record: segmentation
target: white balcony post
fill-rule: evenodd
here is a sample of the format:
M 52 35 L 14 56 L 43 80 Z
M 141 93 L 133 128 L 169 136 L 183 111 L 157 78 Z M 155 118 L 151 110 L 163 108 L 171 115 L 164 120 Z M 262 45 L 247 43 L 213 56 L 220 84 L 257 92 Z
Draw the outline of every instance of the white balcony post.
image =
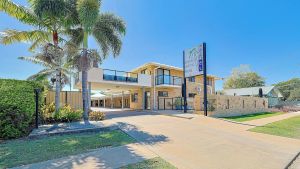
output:
M 106 106 L 105 107 L 106 100 L 105 102 L 106 98 L 104 96 L 103 105 L 104 109 Z
M 142 110 L 145 110 L 145 87 L 142 87 Z
M 124 91 L 122 91 L 122 102 L 121 100 L 122 107 L 122 111 L 124 108 Z

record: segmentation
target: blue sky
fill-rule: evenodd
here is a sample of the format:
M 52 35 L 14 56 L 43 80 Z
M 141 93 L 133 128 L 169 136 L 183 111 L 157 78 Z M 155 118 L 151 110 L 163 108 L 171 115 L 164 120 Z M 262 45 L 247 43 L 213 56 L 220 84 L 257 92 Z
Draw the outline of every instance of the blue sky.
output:
M 121 55 L 115 59 L 111 58 L 105 60 L 101 67 L 122 70 L 129 70 L 144 63 L 152 61 L 182 67 L 182 50 L 193 47 L 205 41 L 207 43 L 208 73 L 221 77 L 227 77 L 230 73 L 232 68 L 244 64 L 249 64 L 253 70 L 266 78 L 267 85 L 290 79 L 294 77 L 299 77 L 300 71 L 300 1 L 294 0 L 285 1 L 280 0 L 180 0 L 103 0 L 101 12 L 112 12 L 123 18 L 127 24 L 127 33 L 124 39 Z M 18 60 L 17 57 L 22 56 L 31 56 L 27 50 L 29 44 L 15 44 L 7 46 L 0 45 L 0 78 L 8 78 L 25 79 L 32 74 L 40 70 L 42 67 Z M 4 14 L 0 12 L 0 30 L 11 28 L 22 30 L 32 29 L 31 27 L 24 25 Z M 96 42 L 90 40 L 90 48 L 97 48 Z M 222 82 L 217 82 L 217 89 L 222 88 Z M 14 0 L 14 2 L 21 3 L 26 5 L 26 1 Z

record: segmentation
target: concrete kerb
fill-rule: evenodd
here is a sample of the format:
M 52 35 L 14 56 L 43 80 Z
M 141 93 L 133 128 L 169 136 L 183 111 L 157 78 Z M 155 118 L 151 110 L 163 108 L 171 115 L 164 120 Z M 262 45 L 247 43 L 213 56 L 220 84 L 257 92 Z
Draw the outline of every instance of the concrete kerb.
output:
M 26 138 L 31 139 L 36 139 L 51 136 L 59 135 L 74 134 L 83 133 L 100 132 L 104 132 L 116 130 L 120 130 L 120 128 L 116 125 L 113 125 L 109 126 L 93 128 L 78 129 L 62 131 L 46 133 L 38 134 L 31 134 Z

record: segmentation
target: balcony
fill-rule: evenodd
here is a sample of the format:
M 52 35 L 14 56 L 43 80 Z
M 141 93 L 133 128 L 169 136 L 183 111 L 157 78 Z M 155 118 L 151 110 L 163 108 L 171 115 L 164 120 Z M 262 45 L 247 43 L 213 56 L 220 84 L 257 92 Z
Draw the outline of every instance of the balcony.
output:
M 173 76 L 167 75 L 159 75 L 157 76 L 156 77 L 156 85 L 170 85 L 181 86 L 182 84 L 182 77 Z
M 110 81 L 126 82 L 131 83 L 138 83 L 138 74 L 136 73 L 121 71 L 114 70 L 108 69 L 103 69 L 103 80 Z

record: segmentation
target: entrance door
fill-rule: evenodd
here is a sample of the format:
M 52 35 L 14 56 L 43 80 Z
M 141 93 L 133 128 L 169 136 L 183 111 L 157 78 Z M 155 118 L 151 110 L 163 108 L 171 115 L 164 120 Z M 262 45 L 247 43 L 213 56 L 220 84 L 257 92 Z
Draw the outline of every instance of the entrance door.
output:
M 151 92 L 147 91 L 145 93 L 145 97 L 144 101 L 145 99 L 145 103 L 144 106 L 145 104 L 145 109 L 149 110 L 150 108 L 150 93 Z

